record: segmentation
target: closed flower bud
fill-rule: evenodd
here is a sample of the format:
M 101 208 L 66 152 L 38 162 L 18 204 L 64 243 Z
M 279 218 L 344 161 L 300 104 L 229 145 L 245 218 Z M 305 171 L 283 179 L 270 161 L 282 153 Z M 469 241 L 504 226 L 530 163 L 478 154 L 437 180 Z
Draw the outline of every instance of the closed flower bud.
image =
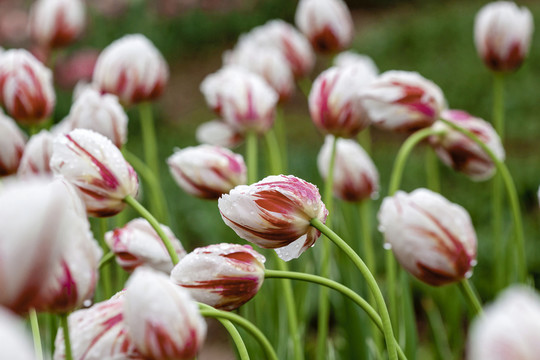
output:
M 52 171 L 50 167 L 50 160 L 52 156 L 53 144 L 54 137 L 50 132 L 43 130 L 37 134 L 32 136 L 27 143 L 23 153 L 17 173 L 17 177 L 27 177 L 39 175 L 45 176 L 52 175 Z
M 93 80 L 102 92 L 107 92 L 117 95 L 121 101 L 126 104 L 138 103 L 155 99 L 161 95 L 168 80 L 169 74 L 168 67 L 162 55 L 148 39 L 141 34 L 127 35 L 115 41 L 102 51 L 95 66 Z
M 336 146 L 335 160 L 333 176 L 333 191 L 336 197 L 346 201 L 357 202 L 370 198 L 378 194 L 379 182 L 379 176 L 377 170 L 370 157 L 358 143 L 354 140 L 338 139 Z M 327 136 L 319 154 L 317 161 L 319 172 L 325 180 L 328 175 L 329 165 L 334 138 L 331 136 Z
M 244 133 L 248 131 L 254 131 L 258 133 L 263 133 L 272 127 L 274 121 L 275 109 L 279 96 L 260 76 L 236 66 L 228 66 L 215 73 L 208 75 L 203 81 L 200 88 L 205 97 L 207 104 L 228 123 L 239 132 Z
M 5 309 L 0 306 L 0 337 L 2 340 L 0 343 L 0 353 L 3 359 L 18 360 L 34 360 L 36 359 L 32 342 L 29 335 L 25 330 L 23 321 Z
M 443 93 L 437 85 L 414 72 L 398 71 L 389 71 L 382 74 L 367 87 L 361 90 L 362 102 L 370 117 L 375 125 L 385 130 L 410 132 L 426 127 L 431 126 L 438 117 L 440 112 L 447 106 Z
M 173 264 L 165 246 L 159 236 L 146 219 L 138 218 L 129 222 L 123 227 L 110 231 L 105 234 L 105 241 L 110 249 L 115 254 L 117 263 L 127 272 L 131 272 L 139 266 L 145 265 L 168 274 L 173 268 Z M 169 227 L 161 225 L 162 229 L 166 233 L 179 257 L 182 258 L 186 253 L 181 243 L 176 237 Z
M 25 149 L 26 137 L 24 133 L 22 132 L 14 121 L 0 111 L 0 176 L 10 175 L 16 173 Z
M 107 94 L 102 95 L 97 91 L 91 88 L 87 88 L 77 98 L 71 108 L 69 115 L 69 120 L 72 129 L 81 128 L 93 130 L 107 137 L 120 149 L 127 140 L 127 128 L 128 120 L 127 116 L 115 95 Z
M 234 153 L 228 149 L 220 147 L 208 145 L 201 145 L 194 147 L 190 147 L 176 151 L 167 161 L 170 171 L 178 185 L 188 193 L 194 196 L 210 199 L 218 199 L 222 194 L 226 194 L 233 188 L 239 185 L 245 184 L 247 180 L 247 169 L 242 156 Z
M 370 124 L 370 120 L 366 112 L 363 107 L 358 94 L 359 89 L 369 84 L 372 80 L 370 74 L 359 67 L 351 66 L 346 67 L 333 67 L 326 70 L 317 77 L 312 86 L 308 99 L 310 115 L 312 120 L 319 130 L 325 134 L 331 134 L 336 136 L 349 138 L 355 136 Z
M 299 257 L 306 250 L 313 245 L 320 235 L 319 231 L 310 225 L 310 221 L 316 218 L 324 223 L 328 213 L 316 186 L 293 176 L 280 175 L 267 177 L 259 182 L 248 186 L 239 186 L 231 190 L 228 195 L 224 195 L 219 199 L 218 206 L 224 222 L 235 231 L 238 236 L 263 248 L 275 249 L 279 257 L 286 261 Z
M 345 51 L 340 53 L 335 57 L 333 62 L 335 66 L 340 67 L 353 66 L 357 66 L 362 67 L 371 81 L 376 79 L 376 78 L 379 73 L 379 71 L 375 63 L 369 56 L 360 54 L 350 51 Z
M 196 140 L 202 144 L 205 144 L 230 148 L 235 148 L 243 142 L 244 138 L 239 132 L 226 122 L 219 120 L 214 120 L 200 124 L 196 131 Z
M 80 190 L 87 211 L 90 216 L 103 217 L 115 215 L 121 211 L 125 206 L 123 199 L 129 195 L 136 196 L 138 189 L 138 180 L 137 175 L 131 166 L 126 162 L 118 148 L 108 139 L 102 135 L 88 129 L 76 129 L 67 134 L 56 138 L 53 145 L 53 154 L 50 165 L 54 172 L 62 175 Z
M 521 65 L 528 53 L 534 26 L 532 14 L 527 8 L 523 7 L 519 8 L 514 2 L 506 1 L 496 1 L 486 5 L 476 14 L 474 29 L 474 38 L 477 51 L 479 55 L 484 62 L 491 70 L 498 71 L 513 71 L 518 69 Z
M 471 326 L 468 338 L 467 360 L 536 360 L 540 351 L 540 297 L 534 289 L 519 285 L 514 285 L 498 296 L 494 303 L 484 308 L 484 312 L 475 319 Z
M 417 189 L 409 194 L 399 191 L 393 196 L 385 198 L 378 215 L 380 230 L 384 235 L 386 247 L 392 249 L 397 259 L 405 269 L 420 280 L 431 285 L 437 286 L 459 281 L 472 275 L 472 267 L 476 262 L 476 235 L 467 211 L 459 205 L 450 202 L 439 194 L 426 189 Z
M 28 125 L 35 124 L 45 121 L 52 112 L 56 100 L 52 82 L 52 76 L 51 71 L 38 61 L 35 57 L 25 50 L 19 49 L 5 51 L 0 58 L 0 101 L 11 116 L 20 123 Z
M 50 48 L 62 47 L 70 44 L 78 37 L 84 28 L 85 24 L 85 6 L 83 1 L 79 0 L 38 0 L 33 5 L 30 12 L 29 25 L 32 38 L 41 45 Z
M 433 126 L 434 130 L 438 131 L 438 134 L 430 137 L 429 141 L 435 150 L 440 159 L 447 165 L 477 181 L 485 180 L 491 177 L 495 173 L 496 167 L 490 156 L 478 145 L 466 136 L 448 126 L 441 121 L 437 121 Z M 500 138 L 492 126 L 484 120 L 473 116 L 464 111 L 456 110 L 446 110 L 441 113 L 441 118 L 456 124 L 473 133 L 496 155 L 499 160 L 503 161 L 505 157 L 505 152 L 501 142 Z
M 353 20 L 345 2 L 341 0 L 301 0 L 297 7 L 295 17 L 295 22 L 299 29 L 309 40 L 316 51 L 324 53 L 341 51 L 349 46 L 352 41 L 354 30 Z
M 125 295 L 124 316 L 131 338 L 142 355 L 155 360 L 178 359 L 191 359 L 196 356 L 206 336 L 206 324 L 199 312 L 197 304 L 191 297 L 187 290 L 173 283 L 166 275 L 145 267 L 141 267 L 136 270 L 127 282 Z
M 123 309 L 125 297 L 123 293 L 119 293 L 110 299 L 93 305 L 91 308 L 79 310 L 69 314 L 68 321 L 73 360 L 82 360 L 121 359 L 140 360 L 146 360 L 147 358 L 141 355 L 130 338 L 129 333 L 124 321 Z M 55 341 L 55 347 L 54 360 L 65 360 L 65 348 L 63 330 L 58 331 Z
M 194 299 L 198 301 L 219 309 L 230 311 L 238 308 L 255 296 L 262 285 L 264 278 L 264 266 L 265 258 L 247 245 L 230 244 L 222 243 L 196 249 L 184 257 L 175 267 L 171 273 L 171 278 L 173 282 L 189 290 Z

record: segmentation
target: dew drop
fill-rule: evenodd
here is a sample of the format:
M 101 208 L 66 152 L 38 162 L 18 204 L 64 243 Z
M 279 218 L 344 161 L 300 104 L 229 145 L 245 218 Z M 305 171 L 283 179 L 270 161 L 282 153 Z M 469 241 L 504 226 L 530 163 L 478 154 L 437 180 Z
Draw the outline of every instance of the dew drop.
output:
M 472 259 L 469 264 L 469 265 L 473 267 L 477 265 L 477 260 L 473 259 Z
M 378 191 L 376 191 L 374 192 L 370 195 L 370 197 L 373 201 L 374 200 L 378 200 L 380 195 Z
M 89 299 L 85 300 L 83 303 L 83 307 L 90 307 L 92 305 L 92 301 Z
M 386 242 L 383 244 L 383 248 L 386 250 L 390 250 L 392 249 L 392 245 L 390 243 Z
M 465 278 L 469 279 L 473 274 L 473 271 L 471 270 L 467 271 L 465 274 Z
M 378 229 L 379 232 L 384 233 L 385 231 L 385 227 L 383 225 L 379 225 L 377 229 Z

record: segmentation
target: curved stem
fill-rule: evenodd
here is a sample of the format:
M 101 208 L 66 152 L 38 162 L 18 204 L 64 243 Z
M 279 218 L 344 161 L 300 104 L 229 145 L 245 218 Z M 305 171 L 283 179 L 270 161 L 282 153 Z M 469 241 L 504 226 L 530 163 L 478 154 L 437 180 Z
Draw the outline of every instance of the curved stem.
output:
M 104 266 L 106 265 L 115 258 L 115 254 L 111 251 L 109 251 L 101 258 L 98 265 L 98 269 L 100 269 Z
M 252 184 L 256 182 L 258 178 L 257 171 L 258 160 L 257 149 L 257 134 L 253 131 L 249 131 L 246 135 L 246 147 L 247 169 L 247 180 L 248 184 Z
M 104 298 L 109 299 L 113 294 L 111 279 L 111 267 L 101 267 L 100 270 L 100 279 L 103 285 Z M 109 248 L 105 241 L 105 234 L 108 229 L 108 225 L 107 218 L 99 218 L 98 221 L 99 230 L 99 234 L 98 239 L 103 252 L 108 252 Z
M 476 294 L 472 288 L 468 280 L 465 279 L 458 283 L 459 288 L 469 305 L 474 312 L 474 315 L 478 315 L 483 312 L 481 303 Z
M 245 344 L 240 334 L 232 322 L 224 319 L 218 318 L 217 320 L 223 325 L 230 335 L 234 342 L 241 360 L 250 360 L 250 358 Z
M 150 224 L 157 233 L 163 242 L 168 252 L 172 262 L 174 266 L 179 262 L 179 258 L 170 240 L 158 222 L 152 214 L 145 208 L 134 198 L 132 196 L 128 195 L 123 201 L 129 205 L 150 223 Z
M 43 353 L 40 333 L 38 319 L 36 310 L 32 307 L 29 312 L 29 316 L 31 327 L 33 338 L 34 347 L 35 355 L 37 360 L 43 360 Z
M 63 331 L 65 350 L 65 360 L 73 360 L 72 353 L 70 337 L 69 331 L 68 320 L 68 314 L 62 314 L 58 317 L 60 317 L 60 321 Z
M 397 359 L 396 345 L 389 314 L 382 294 L 375 279 L 363 261 L 346 242 L 318 219 L 315 218 L 310 221 L 311 225 L 319 230 L 344 252 L 353 262 L 366 280 L 367 284 L 374 296 L 376 301 L 378 310 L 381 317 L 388 354 L 390 360 L 394 360 Z
M 276 353 L 269 341 L 259 329 L 249 321 L 238 315 L 230 312 L 221 311 L 213 308 L 205 304 L 198 303 L 201 315 L 206 317 L 219 318 L 228 320 L 241 326 L 250 333 L 259 342 L 261 346 L 264 350 L 266 354 L 267 359 L 274 360 L 278 360 Z

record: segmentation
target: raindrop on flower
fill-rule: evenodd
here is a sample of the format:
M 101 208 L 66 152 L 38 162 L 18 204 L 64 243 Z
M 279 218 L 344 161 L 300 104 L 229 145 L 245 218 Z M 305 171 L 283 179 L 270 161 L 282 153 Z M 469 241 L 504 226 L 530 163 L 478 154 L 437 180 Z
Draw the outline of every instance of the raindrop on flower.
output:
M 386 242 L 383 244 L 383 248 L 386 250 L 390 250 L 392 249 L 392 245 L 390 243 Z
M 468 279 L 473 275 L 473 271 L 471 270 L 467 271 L 465 274 L 465 278 Z

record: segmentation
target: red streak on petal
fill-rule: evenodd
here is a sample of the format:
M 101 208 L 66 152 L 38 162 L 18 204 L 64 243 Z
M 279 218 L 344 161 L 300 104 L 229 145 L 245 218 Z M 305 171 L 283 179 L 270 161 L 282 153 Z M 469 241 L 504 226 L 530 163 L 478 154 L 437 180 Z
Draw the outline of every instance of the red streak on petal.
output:
M 122 313 L 118 313 L 118 314 L 112 317 L 107 319 L 103 322 L 102 321 L 101 325 L 104 326 L 103 330 L 99 333 L 93 338 L 85 352 L 84 352 L 80 358 L 80 360 L 84 360 L 86 357 L 88 353 L 92 348 L 109 330 L 122 321 L 123 321 L 123 315 Z M 118 305 L 115 303 L 110 305 Z
M 183 343 L 181 344 L 176 343 L 171 337 L 167 328 L 164 325 L 146 322 L 146 329 L 145 333 L 146 337 L 146 348 L 152 353 L 148 354 L 151 358 L 164 359 L 189 359 L 195 357 L 198 351 L 199 346 L 196 332 L 191 326 L 190 324 L 187 324 L 190 333 L 187 339 L 184 339 Z

